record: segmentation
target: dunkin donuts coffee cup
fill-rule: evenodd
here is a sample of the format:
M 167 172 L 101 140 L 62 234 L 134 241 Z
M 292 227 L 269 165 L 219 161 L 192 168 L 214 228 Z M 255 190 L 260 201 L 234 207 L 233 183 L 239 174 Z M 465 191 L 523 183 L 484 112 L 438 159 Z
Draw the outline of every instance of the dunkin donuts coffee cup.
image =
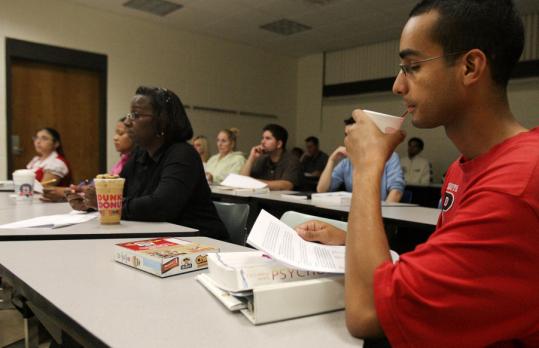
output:
M 363 110 L 371 119 L 383 133 L 389 134 L 394 132 L 400 129 L 405 118 L 403 117 L 394 116 L 372 111 L 368 110 Z
M 16 199 L 18 201 L 32 202 L 33 198 L 34 187 L 35 173 L 31 170 L 24 169 L 20 169 L 13 172 L 13 179 L 15 191 Z
M 116 176 L 106 175 L 98 175 L 94 180 L 98 209 L 100 217 L 100 224 L 119 224 L 121 219 L 122 204 L 123 196 L 123 188 L 125 180 L 124 178 L 120 178 Z

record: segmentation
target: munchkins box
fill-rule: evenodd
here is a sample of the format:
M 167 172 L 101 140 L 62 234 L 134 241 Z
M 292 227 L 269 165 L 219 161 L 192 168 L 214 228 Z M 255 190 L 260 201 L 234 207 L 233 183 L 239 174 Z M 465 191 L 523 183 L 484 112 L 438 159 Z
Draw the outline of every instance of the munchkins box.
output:
M 207 253 L 219 252 L 219 248 L 212 246 L 207 246 L 175 238 L 156 238 L 152 239 L 121 243 L 114 246 L 114 259 L 116 261 L 161 277 L 165 277 L 207 268 Z

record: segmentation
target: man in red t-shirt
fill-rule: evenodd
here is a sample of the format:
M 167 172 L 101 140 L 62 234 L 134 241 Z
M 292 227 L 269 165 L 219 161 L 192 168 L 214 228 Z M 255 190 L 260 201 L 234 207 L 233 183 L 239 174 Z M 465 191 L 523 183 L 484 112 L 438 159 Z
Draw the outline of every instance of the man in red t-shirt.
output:
M 436 230 L 426 243 L 405 254 L 394 264 L 390 262 L 387 239 L 384 232 L 379 201 L 379 180 L 385 161 L 404 137 L 403 131 L 383 135 L 360 109 L 352 112 L 357 124 L 348 128 L 344 144 L 355 169 L 348 234 L 319 222 L 310 222 L 298 227 L 298 233 L 306 239 L 335 244 L 346 242 L 346 270 L 345 293 L 347 326 L 352 335 L 360 337 L 386 336 L 394 347 L 510 347 L 514 346 L 539 347 L 539 128 L 527 130 L 516 121 L 509 108 L 506 91 L 508 79 L 523 50 L 523 24 L 511 0 L 424 0 L 414 8 L 402 33 L 400 43 L 401 71 L 395 80 L 393 92 L 402 96 L 415 126 L 421 128 L 444 127 L 447 135 L 462 154 L 449 168 L 443 188 L 443 207 Z

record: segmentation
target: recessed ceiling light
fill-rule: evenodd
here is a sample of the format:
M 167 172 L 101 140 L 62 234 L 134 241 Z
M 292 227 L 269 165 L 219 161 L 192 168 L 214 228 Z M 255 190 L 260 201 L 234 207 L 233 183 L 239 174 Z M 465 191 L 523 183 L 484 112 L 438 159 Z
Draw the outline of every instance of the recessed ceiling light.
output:
M 291 20 L 286 19 L 282 19 L 277 21 L 265 24 L 260 26 L 260 28 L 266 30 L 282 35 L 287 36 L 298 33 L 304 31 L 312 29 L 311 27 Z
M 164 16 L 169 14 L 183 7 L 183 5 L 164 0 L 130 0 L 123 4 L 123 6 L 134 9 L 146 12 L 152 14 L 160 16 Z

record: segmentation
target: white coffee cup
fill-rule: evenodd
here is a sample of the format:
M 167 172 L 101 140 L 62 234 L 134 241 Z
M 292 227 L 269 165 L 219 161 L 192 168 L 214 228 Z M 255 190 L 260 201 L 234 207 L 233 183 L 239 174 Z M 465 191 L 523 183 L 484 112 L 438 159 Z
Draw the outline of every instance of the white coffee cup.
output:
M 16 199 L 19 201 L 32 201 L 33 199 L 35 173 L 31 170 L 24 169 L 20 169 L 13 172 L 13 179 L 15 190 Z
M 385 114 L 368 110 L 363 110 L 371 119 L 383 133 L 389 134 L 394 132 L 400 129 L 404 120 L 404 117 L 399 117 Z

